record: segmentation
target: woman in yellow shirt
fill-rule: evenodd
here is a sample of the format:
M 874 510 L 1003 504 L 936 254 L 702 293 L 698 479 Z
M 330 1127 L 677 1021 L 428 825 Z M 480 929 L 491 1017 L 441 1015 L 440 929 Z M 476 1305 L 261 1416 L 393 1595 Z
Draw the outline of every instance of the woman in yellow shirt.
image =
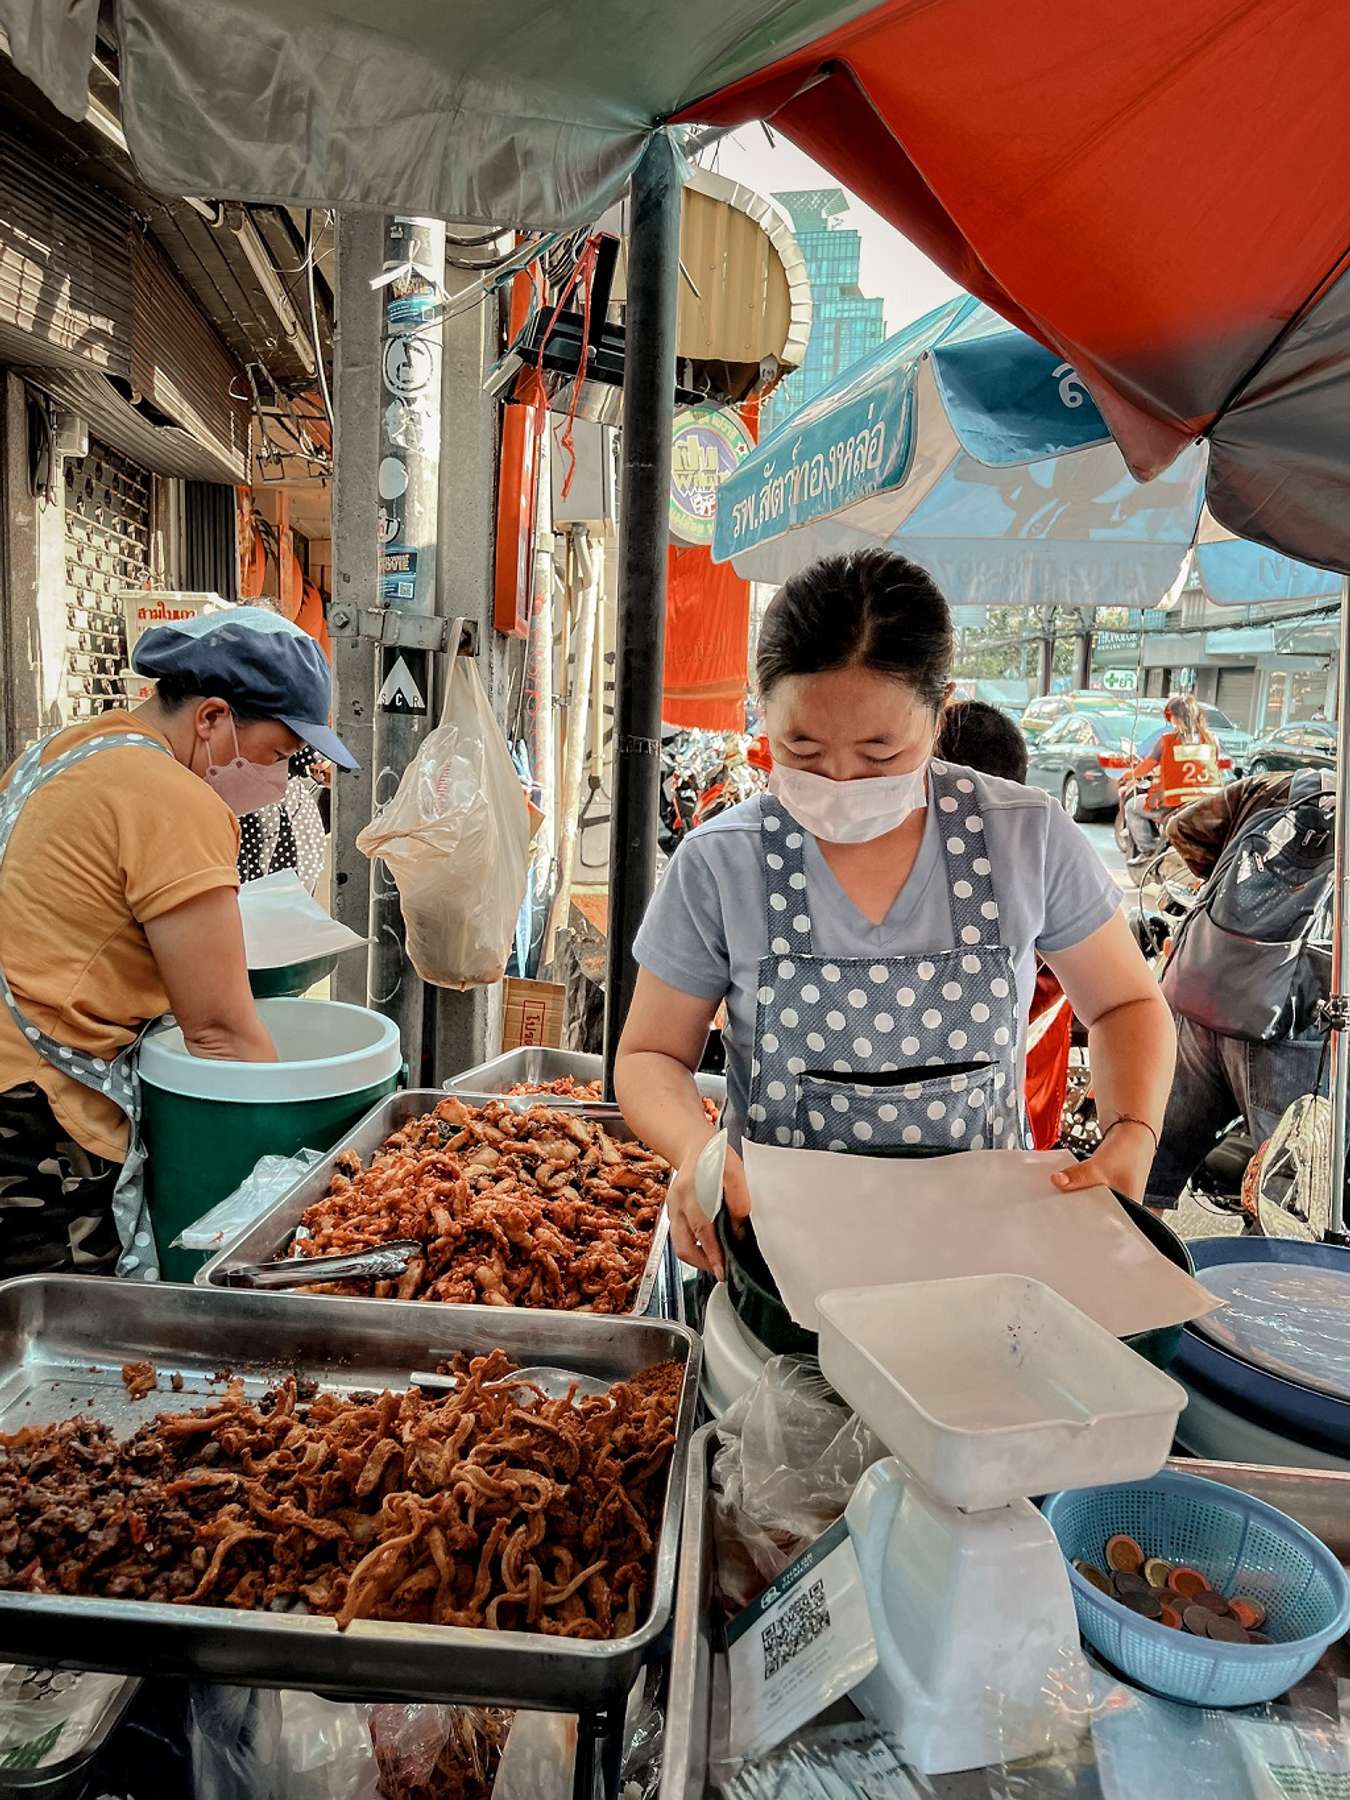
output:
M 58 733 L 24 753 L 0 785 L 0 1275 L 59 1269 L 154 1278 L 158 1270 L 142 1192 L 134 1048 L 147 1023 L 172 1010 L 194 1055 L 250 1061 L 275 1060 L 275 1051 L 251 997 L 237 899 L 238 817 L 275 801 L 284 790 L 290 757 L 305 743 L 343 769 L 356 763 L 326 724 L 331 700 L 328 664 L 310 637 L 268 610 L 242 606 L 152 629 L 140 640 L 132 666 L 157 680 L 155 695 L 133 712 L 113 712 Z

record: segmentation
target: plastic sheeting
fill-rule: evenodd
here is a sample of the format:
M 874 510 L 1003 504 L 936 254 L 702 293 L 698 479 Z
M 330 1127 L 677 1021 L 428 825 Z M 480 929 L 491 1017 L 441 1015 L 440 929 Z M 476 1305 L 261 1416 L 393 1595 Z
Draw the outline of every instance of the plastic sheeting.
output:
M 671 547 L 668 553 L 668 586 L 662 714 L 664 723 L 685 728 L 741 733 L 745 731 L 748 656 L 749 586 L 730 566 L 714 564 L 706 546 Z
M 1350 383 L 1350 143 L 1340 124 L 1342 72 L 1350 63 L 1350 11 L 1321 0 L 1176 0 L 1117 0 L 1109 7 L 1067 6 L 1060 0 L 883 1 L 862 18 L 689 109 L 698 121 L 733 124 L 766 117 L 937 261 L 957 282 L 1069 361 L 1091 391 L 1136 477 L 1156 477 L 1194 437 L 1212 432 L 1209 505 L 1228 529 L 1318 565 L 1350 570 L 1350 446 L 1341 429 Z
M 1343 72 L 1350 63 L 1350 9 L 1320 0 L 1118 0 L 1110 7 L 986 0 L 689 0 L 673 15 L 625 0 L 546 8 L 526 0 L 310 0 L 118 0 L 124 129 L 144 181 L 159 192 L 423 212 L 465 222 L 558 229 L 593 220 L 624 186 L 652 126 L 670 118 L 715 124 L 769 119 L 977 295 L 1070 363 L 1090 389 L 1136 477 L 1158 476 L 1195 436 L 1213 434 L 1209 504 L 1228 529 L 1318 565 L 1350 571 L 1350 443 L 1342 429 L 1350 380 L 1350 136 L 1343 128 Z M 92 1 L 0 0 L 14 61 L 70 116 L 81 116 L 97 9 Z
M 1155 607 L 1195 571 L 1217 604 L 1339 597 L 1342 577 L 1230 535 L 1203 504 L 1209 449 L 1189 444 L 1166 472 L 1143 484 L 1133 479 L 1099 409 L 1072 367 L 978 301 L 964 297 L 935 309 L 850 367 L 787 420 L 727 480 L 719 492 L 714 553 L 750 579 L 779 582 L 814 557 L 881 543 L 928 568 L 953 603 Z
M 154 192 L 423 213 L 460 222 L 548 229 L 591 222 L 620 194 L 653 124 L 686 101 L 800 46 L 867 9 L 867 0 L 688 0 L 669 17 L 628 0 L 544 7 L 531 0 L 259 0 L 117 0 L 124 131 L 141 176 Z M 0 0 L 0 17 L 17 64 L 69 117 L 83 117 L 98 8 L 95 0 Z

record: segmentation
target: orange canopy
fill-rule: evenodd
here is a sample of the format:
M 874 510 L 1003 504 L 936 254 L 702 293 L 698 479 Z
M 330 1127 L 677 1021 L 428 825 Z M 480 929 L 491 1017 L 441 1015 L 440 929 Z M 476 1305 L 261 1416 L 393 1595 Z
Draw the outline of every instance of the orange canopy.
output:
M 1340 394 L 1350 382 L 1350 134 L 1344 129 L 1342 81 L 1328 73 L 1350 69 L 1350 8 L 1327 0 L 1116 0 L 1109 7 L 1042 0 L 885 0 L 810 45 L 684 109 L 680 117 L 716 124 L 768 119 L 904 232 L 963 286 L 1066 358 L 1090 388 L 1137 477 L 1157 475 L 1188 440 L 1215 427 L 1209 504 L 1229 528 L 1323 563 L 1350 563 L 1350 532 L 1338 520 L 1349 475 Z

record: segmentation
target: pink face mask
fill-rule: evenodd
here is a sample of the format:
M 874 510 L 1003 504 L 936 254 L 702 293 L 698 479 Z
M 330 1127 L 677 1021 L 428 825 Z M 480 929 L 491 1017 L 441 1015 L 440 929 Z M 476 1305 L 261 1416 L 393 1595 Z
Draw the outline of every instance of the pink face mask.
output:
M 211 763 L 209 746 L 205 780 L 237 816 L 246 816 L 281 801 L 284 797 L 289 777 L 288 763 L 285 759 L 269 765 L 258 765 L 244 759 L 240 753 L 236 729 L 231 716 L 231 729 L 234 740 L 234 758 L 224 766 Z

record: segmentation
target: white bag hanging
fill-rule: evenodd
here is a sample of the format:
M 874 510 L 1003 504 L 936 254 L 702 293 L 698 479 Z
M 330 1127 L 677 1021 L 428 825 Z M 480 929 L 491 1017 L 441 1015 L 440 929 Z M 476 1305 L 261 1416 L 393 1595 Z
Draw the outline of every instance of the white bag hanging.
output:
M 409 956 L 419 977 L 435 986 L 459 989 L 498 982 L 504 974 L 527 881 L 530 830 L 528 804 L 503 734 L 491 710 L 472 659 L 459 654 L 463 621 L 455 620 L 440 723 L 427 736 L 404 773 L 395 796 L 357 837 L 357 848 L 387 864 L 399 891 Z

